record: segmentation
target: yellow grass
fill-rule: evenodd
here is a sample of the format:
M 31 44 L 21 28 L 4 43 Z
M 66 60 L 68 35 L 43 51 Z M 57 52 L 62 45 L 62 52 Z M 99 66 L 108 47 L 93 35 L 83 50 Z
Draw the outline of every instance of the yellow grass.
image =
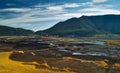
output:
M 9 54 L 10 56 L 11 52 L 0 52 L 0 73 L 68 73 L 68 72 L 60 72 L 54 71 L 47 69 L 36 69 L 34 65 L 31 64 L 35 64 L 39 64 L 35 62 L 31 62 L 31 63 L 29 66 L 27 63 L 28 63 L 30 62 L 26 62 L 25 61 L 24 65 L 22 62 L 14 61 L 13 61 L 9 59 Z M 74 72 L 70 72 L 69 73 L 73 73 Z M 25 65 L 25 63 L 27 64 Z
M 104 43 L 105 41 L 107 45 L 113 45 L 120 46 L 120 40 L 104 40 Z
M 70 73 L 70 68 L 63 68 L 63 70 L 69 73 Z
M 47 68 L 51 68 L 50 67 L 46 61 L 44 62 L 46 63 L 40 64 L 43 66 Z
M 120 64 L 116 63 L 115 65 L 114 63 L 114 68 L 119 69 L 120 69 Z
M 30 53 L 34 56 L 37 55 L 33 52 Z
M 105 60 L 102 61 L 84 60 L 83 59 L 72 58 L 72 57 L 63 57 L 64 60 L 76 60 L 81 62 L 84 62 L 84 63 L 93 63 L 93 64 L 96 64 L 97 66 L 104 67 L 104 68 L 107 68 L 108 67 L 108 64 L 105 62 Z M 118 65 L 115 65 L 115 68 L 117 68 L 120 67 L 120 63 L 119 66 Z M 106 61 L 107 61 L 107 60 Z
M 108 64 L 104 61 L 102 61 L 100 62 L 102 67 L 107 68 L 108 66 Z

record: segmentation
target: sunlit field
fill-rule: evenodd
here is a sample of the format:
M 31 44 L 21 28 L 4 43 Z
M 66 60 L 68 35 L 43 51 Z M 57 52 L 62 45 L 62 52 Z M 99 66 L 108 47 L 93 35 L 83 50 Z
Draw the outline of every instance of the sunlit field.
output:
M 70 39 L 54 37 L 9 37 L 5 37 L 1 39 L 0 46 L 0 73 L 89 73 L 119 73 L 120 71 L 120 64 L 119 59 L 120 61 L 119 54 L 119 45 L 120 41 L 118 40 L 102 40 L 97 43 L 97 39 L 95 42 L 86 42 L 89 40 L 78 40 L 70 38 Z
M 54 71 L 46 69 L 38 69 L 34 67 L 36 66 L 32 65 L 27 65 L 23 64 L 23 62 L 13 61 L 9 59 L 9 54 L 10 56 L 11 52 L 0 52 L 0 73 L 74 73 L 72 72 L 67 72 L 69 71 L 64 72 L 66 71 L 62 72 Z M 38 64 L 36 62 L 32 62 L 29 64 Z M 27 62 L 25 63 L 27 64 Z

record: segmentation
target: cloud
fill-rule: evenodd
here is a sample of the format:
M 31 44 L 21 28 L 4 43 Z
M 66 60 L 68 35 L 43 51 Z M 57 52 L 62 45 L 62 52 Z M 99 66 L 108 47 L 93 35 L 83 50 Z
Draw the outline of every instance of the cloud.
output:
M 66 8 L 76 8 L 81 6 L 81 4 L 77 3 L 64 3 L 66 4 L 58 5 L 52 5 L 47 7 L 47 9 L 57 11 L 61 11 L 65 9 Z M 39 7 L 40 7 L 40 6 L 39 5 Z
M 69 18 L 74 17 L 80 17 L 84 14 L 79 13 L 81 12 L 77 12 L 75 13 L 67 13 L 60 15 L 58 15 L 58 17 L 62 16 L 63 17 Z
M 13 12 L 26 12 L 32 10 L 29 8 L 7 8 L 3 9 L 0 9 L 0 11 L 6 12 L 10 12 L 8 11 Z
M 111 9 L 101 8 L 103 9 L 99 8 L 84 8 L 86 9 L 82 9 L 81 12 L 90 12 L 94 13 L 107 14 L 120 14 L 120 10 Z
M 107 2 L 106 1 L 108 0 L 91 0 L 95 3 Z
M 57 11 L 46 9 L 42 10 L 44 9 L 34 8 L 32 9 L 31 10 L 26 12 L 27 13 L 24 13 L 21 15 L 17 17 L 8 19 L 1 19 L 0 17 L 0 21 L 1 23 L 0 24 L 3 24 L 9 26 L 14 26 L 22 24 L 29 22 L 29 23 L 34 22 L 42 21 L 40 22 L 45 21 L 59 20 L 61 20 L 61 19 L 61 17 L 57 17 L 55 16 L 63 13 L 65 13 L 61 11 Z M 65 19 L 65 17 L 62 18 L 63 19 Z M 6 11 L 8 11 L 7 9 Z M 42 16 L 44 17 L 41 17 Z
M 48 7 L 47 9 L 57 11 L 62 11 L 64 9 L 60 6 L 50 6 L 52 7 Z
M 10 8 L 0 9 L 0 11 L 4 11 L 5 12 L 9 11 L 16 12 L 22 12 L 24 13 L 19 16 L 14 18 L 7 19 L 3 20 L 5 19 L 0 19 L 0 22 L 5 25 L 9 25 L 13 26 L 21 23 L 22 24 L 29 22 L 33 22 L 44 21 L 53 21 L 54 20 L 59 21 L 57 20 L 61 21 L 60 20 L 68 19 L 69 16 L 64 17 L 62 16 L 57 16 L 60 15 L 67 14 L 68 12 L 67 13 L 66 8 L 74 8 L 79 6 L 79 4 L 72 3 L 68 4 L 69 3 L 65 4 L 67 3 L 59 5 L 50 4 L 48 5 L 37 5 L 32 8 Z
M 70 3 L 72 4 L 67 3 L 63 5 L 61 5 L 61 7 L 66 8 L 73 8 L 80 7 L 82 5 L 75 3 Z
M 105 2 L 102 0 L 94 0 L 94 2 L 90 2 L 78 3 L 71 3 L 55 4 L 56 3 L 52 4 L 40 4 L 33 6 L 30 7 L 32 8 L 10 8 L 0 9 L 0 11 L 7 12 L 9 11 L 14 13 L 9 16 L 13 16 L 17 15 L 17 17 L 16 17 L 5 19 L 0 18 L 0 22 L 1 26 L 2 24 L 4 25 L 18 27 L 23 27 L 28 28 L 28 27 L 33 29 L 36 30 L 42 29 L 46 29 L 47 28 L 52 26 L 50 25 L 53 25 L 58 22 L 61 21 L 74 17 L 79 17 L 83 15 L 88 15 L 88 16 L 92 15 L 96 15 L 111 14 L 120 14 L 120 11 L 113 8 L 112 8 L 113 6 L 109 4 L 98 4 L 96 3 Z M 21 14 L 16 13 L 16 14 L 13 12 L 21 12 Z M 10 15 L 5 16 L 4 14 L 4 17 L 6 17 Z M 46 23 L 46 27 L 45 25 Z M 33 27 L 34 25 L 34 28 Z M 42 28 L 43 27 L 45 28 Z

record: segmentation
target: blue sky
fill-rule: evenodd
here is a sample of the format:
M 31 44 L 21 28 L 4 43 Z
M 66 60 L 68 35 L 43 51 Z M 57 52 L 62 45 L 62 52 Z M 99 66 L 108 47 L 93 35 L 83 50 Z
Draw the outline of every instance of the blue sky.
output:
M 0 25 L 10 26 L 18 28 L 19 27 L 34 30 L 34 31 L 47 29 L 59 22 L 62 21 L 66 20 L 73 17 L 81 17 L 83 15 L 89 16 L 93 15 L 97 15 L 114 14 L 120 14 L 120 0 L 0 0 Z

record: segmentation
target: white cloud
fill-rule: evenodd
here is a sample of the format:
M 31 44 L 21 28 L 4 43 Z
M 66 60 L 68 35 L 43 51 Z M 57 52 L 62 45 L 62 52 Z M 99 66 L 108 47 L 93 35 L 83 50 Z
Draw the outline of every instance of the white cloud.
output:
M 22 15 L 19 16 L 14 18 L 9 19 L 5 19 L 4 21 L 4 19 L 0 19 L 1 24 L 3 24 L 9 26 L 14 26 L 22 24 L 29 22 L 29 23 L 32 22 L 45 21 L 59 20 L 61 20 L 61 18 L 62 17 L 57 17 L 55 16 L 63 13 L 65 12 L 61 11 L 57 11 L 46 9 L 48 10 L 42 10 L 38 8 L 33 9 L 35 8 L 31 9 L 32 10 L 28 11 Z M 65 18 L 64 16 L 62 19 L 64 20 Z M 39 17 L 35 17 L 38 16 L 39 16 Z M 45 16 L 43 17 L 40 16 Z
M 47 24 L 47 22 L 51 21 L 54 21 L 54 23 L 64 20 L 74 17 L 79 17 L 83 15 L 88 15 L 88 16 L 92 15 L 96 15 L 111 14 L 120 14 L 120 11 L 118 10 L 112 9 L 112 6 L 107 4 L 107 5 L 97 5 L 92 2 L 86 2 L 84 3 L 67 3 L 59 5 L 57 4 L 51 4 L 41 5 L 37 5 L 32 8 L 12 8 L 0 9 L 0 11 L 6 11 L 19 12 L 23 12 L 22 14 L 17 17 L 9 19 L 5 19 L 5 20 L 1 18 L 0 19 L 0 24 L 4 24 L 5 25 L 19 27 L 17 26 L 22 27 L 27 27 L 27 26 L 29 27 L 35 25 L 34 22 L 44 22 L 42 21 L 46 22 L 45 24 Z M 38 29 L 40 28 L 41 29 L 43 28 L 37 27 L 37 26 L 36 24 L 36 28 L 33 30 Z M 49 23 L 48 27 L 49 27 L 54 24 L 50 23 L 52 24 Z M 43 25 L 41 26 L 45 25 L 41 23 L 38 23 L 38 25 Z M 73 9 L 76 8 L 78 9 L 74 11 Z M 24 25 L 25 23 L 30 23 L 25 25 Z M 85 6 L 84 7 L 83 9 L 81 6 Z M 78 8 L 80 7 L 81 7 L 82 8 Z M 101 2 L 103 2 L 102 0 Z M 104 6 L 104 8 L 102 7 Z M 95 3 L 95 0 L 94 1 Z
M 66 13 L 61 15 L 57 15 L 60 17 L 60 16 L 68 18 L 68 19 L 72 17 L 81 17 L 83 15 L 81 13 L 77 12 L 75 13 Z
M 8 8 L 4 9 L 0 9 L 0 11 L 4 11 L 5 13 L 5 11 L 18 12 L 26 12 L 32 10 L 29 8 Z
M 60 6 L 50 6 L 52 7 L 48 7 L 47 9 L 55 11 L 62 11 L 64 9 Z
M 93 0 L 93 2 L 97 3 L 106 2 L 108 0 Z
M 82 5 L 75 3 L 67 4 L 69 3 L 62 5 L 61 6 L 61 7 L 66 8 L 73 8 L 80 7 Z
M 84 13 L 91 13 L 99 15 L 108 14 L 120 14 L 120 10 L 110 9 L 104 8 L 100 9 L 102 8 L 84 8 L 86 9 L 82 9 L 81 12 Z
M 61 11 L 65 9 L 66 8 L 76 8 L 81 6 L 83 4 L 75 3 L 65 3 L 67 4 L 59 5 L 52 5 L 51 3 L 51 6 L 47 6 L 47 9 L 55 11 Z M 40 5 L 39 7 L 41 7 Z
M 42 8 L 46 7 L 53 6 L 53 4 L 47 4 L 41 5 L 43 4 L 36 4 L 38 5 L 34 5 L 33 8 Z

